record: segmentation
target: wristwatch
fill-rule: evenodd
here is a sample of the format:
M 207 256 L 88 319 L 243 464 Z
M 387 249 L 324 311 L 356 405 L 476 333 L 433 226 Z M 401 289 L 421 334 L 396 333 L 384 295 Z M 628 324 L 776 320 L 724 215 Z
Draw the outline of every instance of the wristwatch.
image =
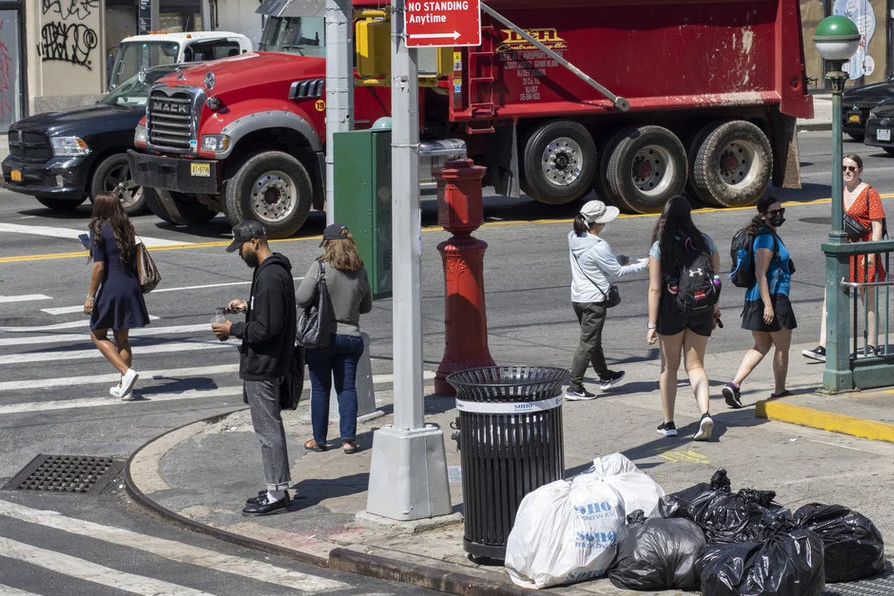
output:
M 650 330 L 657 329 L 657 324 L 655 323 L 650 323 L 652 322 L 648 323 L 647 328 Z

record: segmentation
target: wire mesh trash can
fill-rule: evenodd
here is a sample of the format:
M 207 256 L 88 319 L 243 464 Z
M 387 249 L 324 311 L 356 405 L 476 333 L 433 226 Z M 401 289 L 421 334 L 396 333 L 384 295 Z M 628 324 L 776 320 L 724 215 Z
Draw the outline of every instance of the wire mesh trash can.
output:
M 456 406 L 459 413 L 459 445 L 461 457 L 464 510 L 464 549 L 474 557 L 503 560 L 508 536 L 512 528 L 519 504 L 525 495 L 538 487 L 562 478 L 564 470 L 562 407 L 562 385 L 567 382 L 568 371 L 562 368 L 534 366 L 493 366 L 463 370 L 449 375 L 446 380 L 456 389 Z

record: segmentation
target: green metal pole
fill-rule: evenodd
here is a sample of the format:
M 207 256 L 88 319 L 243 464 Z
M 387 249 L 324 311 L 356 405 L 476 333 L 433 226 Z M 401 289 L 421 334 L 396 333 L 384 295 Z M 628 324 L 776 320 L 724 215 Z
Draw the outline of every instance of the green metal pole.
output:
M 831 229 L 828 243 L 823 245 L 826 264 L 825 273 L 826 303 L 826 361 L 823 378 L 823 386 L 826 391 L 834 393 L 853 389 L 853 376 L 850 364 L 849 340 L 850 334 L 848 313 L 849 309 L 849 296 L 841 286 L 840 281 L 848 275 L 849 257 L 837 250 L 846 244 L 843 228 L 842 130 L 841 97 L 847 76 L 841 69 L 842 63 L 832 63 L 832 70 L 825 75 L 831 84 L 832 96 L 832 126 Z

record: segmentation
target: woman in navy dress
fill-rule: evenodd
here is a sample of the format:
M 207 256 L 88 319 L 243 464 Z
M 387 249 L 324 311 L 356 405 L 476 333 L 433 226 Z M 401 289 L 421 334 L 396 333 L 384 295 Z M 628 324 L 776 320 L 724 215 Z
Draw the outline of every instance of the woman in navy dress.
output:
M 90 254 L 93 264 L 88 293 L 84 305 L 84 313 L 90 315 L 90 332 L 93 342 L 103 355 L 121 374 L 121 383 L 109 389 L 111 396 L 129 400 L 134 385 L 139 375 L 132 367 L 132 352 L 129 340 L 129 330 L 149 324 L 149 318 L 136 271 L 136 254 L 135 231 L 118 199 L 113 193 L 100 193 L 94 198 L 92 219 L 89 224 L 90 234 Z M 109 329 L 113 330 L 114 342 L 107 337 Z

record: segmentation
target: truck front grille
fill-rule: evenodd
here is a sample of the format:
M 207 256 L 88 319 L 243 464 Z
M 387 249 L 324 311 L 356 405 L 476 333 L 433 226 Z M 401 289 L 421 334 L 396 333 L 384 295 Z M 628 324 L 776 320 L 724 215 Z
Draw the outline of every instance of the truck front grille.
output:
M 149 137 L 149 143 L 155 147 L 186 151 L 191 150 L 192 130 L 192 112 L 193 98 L 188 92 L 175 92 L 169 95 L 160 90 L 155 90 L 150 94 L 147 120 Z
M 9 152 L 12 156 L 29 161 L 42 163 L 50 159 L 53 154 L 52 147 L 48 139 L 44 134 L 18 130 L 10 130 L 8 137 Z

